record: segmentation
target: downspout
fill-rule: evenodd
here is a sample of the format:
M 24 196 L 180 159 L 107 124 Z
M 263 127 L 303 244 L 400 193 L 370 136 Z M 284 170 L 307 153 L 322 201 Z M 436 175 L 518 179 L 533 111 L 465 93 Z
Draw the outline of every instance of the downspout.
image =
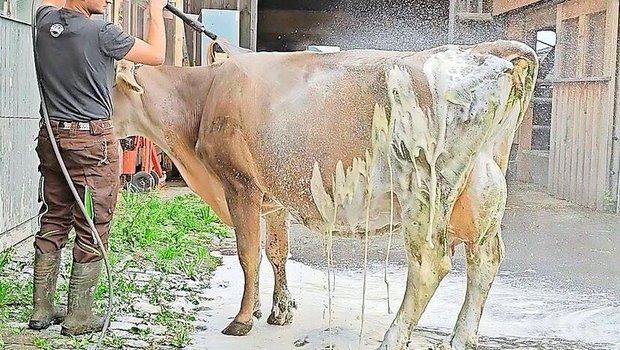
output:
M 449 9 L 448 30 L 448 44 L 454 44 L 455 36 L 456 14 L 456 0 L 450 0 L 449 5 Z
M 615 88 L 616 92 L 615 97 L 614 120 L 613 128 L 612 143 L 613 145 L 611 154 L 612 158 L 612 169 L 616 178 L 616 214 L 620 214 L 620 28 L 618 28 L 616 62 L 616 75 Z

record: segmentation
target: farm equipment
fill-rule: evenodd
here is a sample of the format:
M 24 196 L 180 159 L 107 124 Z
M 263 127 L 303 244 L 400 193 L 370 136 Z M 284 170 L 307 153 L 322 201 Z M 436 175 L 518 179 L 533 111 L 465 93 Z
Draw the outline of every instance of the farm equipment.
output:
M 121 176 L 123 180 L 125 189 L 138 192 L 145 192 L 156 188 L 164 184 L 166 180 L 166 173 L 163 169 L 161 163 L 160 156 L 154 143 L 146 138 L 141 136 L 133 136 L 121 140 L 122 154 L 122 167 Z

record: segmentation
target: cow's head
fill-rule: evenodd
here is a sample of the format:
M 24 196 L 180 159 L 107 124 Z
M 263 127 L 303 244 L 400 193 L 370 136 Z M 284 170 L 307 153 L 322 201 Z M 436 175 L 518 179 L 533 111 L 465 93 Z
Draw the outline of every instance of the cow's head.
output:
M 146 113 L 143 100 L 144 88 L 136 81 L 135 72 L 136 67 L 134 63 L 124 60 L 117 62 L 115 69 L 115 80 L 112 95 L 114 110 L 112 117 L 113 122 L 117 136 L 121 138 L 133 135 L 140 134 L 141 128 L 146 121 Z

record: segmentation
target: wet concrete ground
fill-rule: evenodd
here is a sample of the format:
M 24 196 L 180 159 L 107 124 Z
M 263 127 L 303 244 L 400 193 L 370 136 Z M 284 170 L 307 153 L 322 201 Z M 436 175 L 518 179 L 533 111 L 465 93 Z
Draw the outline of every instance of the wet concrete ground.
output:
M 506 248 L 506 257 L 492 290 L 480 325 L 481 349 L 620 349 L 620 216 L 592 212 L 555 199 L 530 186 L 512 183 L 510 188 L 508 208 L 502 225 Z M 235 256 L 225 257 L 225 265 L 216 271 L 211 292 L 214 306 L 203 316 L 209 326 L 194 336 L 195 343 L 210 349 L 317 349 L 329 345 L 327 311 L 328 298 L 325 260 L 322 251 L 322 238 L 298 225 L 293 225 L 290 240 L 291 260 L 287 266 L 291 290 L 299 305 L 293 324 L 284 328 L 266 325 L 266 317 L 270 311 L 273 274 L 265 258 L 261 271 L 261 290 L 264 318 L 256 322 L 255 328 L 248 336 L 239 338 L 222 336 L 219 332 L 236 313 L 242 293 L 242 273 Z M 350 239 L 339 239 L 334 242 L 336 285 L 332 297 L 333 316 L 332 325 L 336 333 L 332 338 L 337 349 L 357 348 L 360 325 L 363 260 L 363 243 Z M 465 288 L 463 252 L 458 251 L 454 261 L 454 269 L 443 281 L 419 323 L 425 338 L 411 348 L 428 348 L 428 340 L 439 339 L 451 330 L 463 300 Z M 383 272 L 387 237 L 371 240 L 364 339 L 362 349 L 375 349 L 394 315 L 387 314 L 387 303 Z M 391 306 L 394 310 L 399 306 L 404 288 L 406 260 L 401 238 L 394 236 L 389 273 Z

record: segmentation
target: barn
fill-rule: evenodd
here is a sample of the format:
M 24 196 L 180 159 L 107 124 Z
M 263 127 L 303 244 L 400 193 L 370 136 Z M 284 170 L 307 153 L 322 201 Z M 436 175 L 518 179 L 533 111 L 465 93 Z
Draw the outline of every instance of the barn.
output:
M 534 97 L 530 112 L 516 140 L 516 175 L 519 180 L 537 183 L 545 187 L 554 196 L 597 210 L 618 212 L 620 159 L 620 90 L 618 50 L 620 46 L 618 31 L 619 0 L 579 0 L 557 1 L 525 0 L 494 0 L 493 16 L 503 23 L 505 38 L 520 40 L 538 48 L 542 62 Z

